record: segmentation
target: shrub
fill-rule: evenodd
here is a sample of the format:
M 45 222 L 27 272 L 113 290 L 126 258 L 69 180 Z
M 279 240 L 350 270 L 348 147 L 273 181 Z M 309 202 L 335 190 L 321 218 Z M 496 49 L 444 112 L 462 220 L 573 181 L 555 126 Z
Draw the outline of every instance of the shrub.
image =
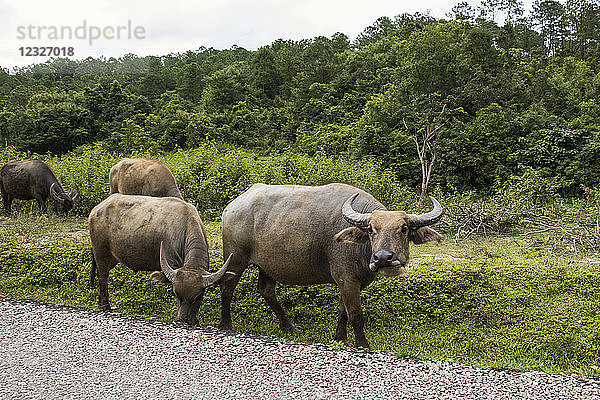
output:
M 341 157 L 318 155 L 313 157 L 288 152 L 276 155 L 260 157 L 249 151 L 238 149 L 220 149 L 209 142 L 194 149 L 167 153 L 143 152 L 128 156 L 152 157 L 161 159 L 171 170 L 185 199 L 199 205 L 199 211 L 204 218 L 213 219 L 218 217 L 225 206 L 255 183 L 281 184 L 319 185 L 335 182 L 346 182 L 365 189 L 389 207 L 407 209 L 414 203 L 414 195 L 406 186 L 399 182 L 391 171 L 382 168 L 374 161 L 357 162 Z M 33 156 L 48 163 L 65 188 L 81 188 L 81 199 L 75 204 L 75 213 L 87 216 L 93 207 L 107 197 L 109 192 L 108 175 L 111 166 L 120 160 L 123 155 L 107 151 L 102 144 L 83 146 L 62 156 L 40 155 Z M 2 159 L 26 159 L 26 155 L 10 148 L 1 153 Z

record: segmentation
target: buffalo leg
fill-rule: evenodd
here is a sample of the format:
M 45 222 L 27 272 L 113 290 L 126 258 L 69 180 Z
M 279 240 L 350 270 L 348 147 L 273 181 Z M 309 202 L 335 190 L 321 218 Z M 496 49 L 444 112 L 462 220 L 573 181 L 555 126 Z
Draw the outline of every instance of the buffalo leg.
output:
M 336 331 L 334 336 L 334 340 L 342 342 L 348 345 L 347 334 L 347 326 L 348 318 L 341 294 L 340 297 L 338 307 L 338 321 Z
M 2 196 L 4 207 L 4 211 L 6 215 L 10 215 L 11 213 L 11 205 L 12 199 L 8 194 L 4 188 L 4 186 L 0 181 L 0 192 Z
M 36 200 L 40 208 L 40 212 L 43 214 L 47 214 L 47 205 L 45 200 L 41 198 L 37 197 Z
M 233 265 L 233 261 L 237 258 L 234 253 L 233 259 L 227 271 L 235 274 L 226 274 L 220 282 L 221 298 L 221 320 L 219 325 L 219 329 L 224 330 L 232 330 L 231 309 L 231 303 L 235 289 L 245 268 L 246 267 L 239 267 L 240 264 Z M 226 251 L 225 254 L 229 254 Z
M 93 262 L 97 263 L 96 264 L 96 269 L 98 280 L 99 289 L 98 302 L 99 308 L 104 311 L 111 311 L 112 307 L 109 301 L 108 286 L 108 277 L 110 269 L 117 264 L 116 260 L 112 259 L 100 259 L 94 258 Z
M 286 332 L 296 332 L 299 330 L 283 309 L 277 298 L 276 291 L 276 282 L 265 273 L 263 269 L 259 268 L 258 290 L 279 319 L 281 329 Z
M 99 301 L 98 299 L 99 308 L 104 311 L 111 311 L 112 307 L 109 300 L 107 279 L 105 279 L 99 278 Z
M 4 206 L 4 210 L 6 215 L 10 215 L 11 213 L 11 206 L 13 198 L 13 197 L 7 194 L 6 195 L 4 191 L 2 193 Z
M 345 281 L 339 282 L 341 297 L 343 301 L 348 319 L 354 330 L 355 342 L 356 347 L 370 348 L 369 344 L 365 336 L 364 329 L 364 319 L 360 299 L 360 294 L 361 286 L 359 282 Z

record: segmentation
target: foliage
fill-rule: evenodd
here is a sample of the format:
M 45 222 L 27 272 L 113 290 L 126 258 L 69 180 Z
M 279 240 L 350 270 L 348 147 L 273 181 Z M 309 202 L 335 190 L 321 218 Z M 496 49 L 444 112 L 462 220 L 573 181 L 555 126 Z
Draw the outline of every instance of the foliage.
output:
M 504 368 L 535 369 L 550 372 L 573 372 L 597 376 L 600 363 L 600 320 L 597 313 L 600 279 L 597 254 L 579 258 L 555 253 L 551 248 L 540 246 L 535 237 L 515 238 L 492 237 L 453 244 L 412 246 L 411 270 L 403 277 L 377 279 L 362 294 L 367 334 L 374 348 L 412 357 L 453 361 Z M 23 216 L 12 220 L 0 219 L 0 296 L 34 299 L 96 309 L 97 287 L 89 287 L 90 249 L 84 221 L 81 217 L 63 220 Z M 333 285 L 302 287 L 280 285 L 278 292 L 282 305 L 304 329 L 301 333 L 293 335 L 281 333 L 276 319 L 256 289 L 258 271 L 250 269 L 242 276 L 232 307 L 235 329 L 244 332 L 282 336 L 289 339 L 330 344 L 336 324 L 338 293 Z M 110 273 L 109 288 L 112 303 L 118 313 L 171 322 L 175 315 L 176 302 L 168 286 L 150 280 L 146 274 L 119 265 Z M 220 297 L 218 289 L 208 289 L 199 316 L 201 326 L 217 326 L 220 316 Z M 222 262 L 220 232 L 218 223 L 207 223 L 212 270 Z
M 443 200 L 447 213 L 439 229 L 452 239 L 440 248 L 427 245 L 412 248 L 414 268 L 404 277 L 377 280 L 363 294 L 367 334 L 376 348 L 406 355 L 510 368 L 533 368 L 548 371 L 599 375 L 600 325 L 597 309 L 599 300 L 600 196 L 600 69 L 600 9 L 596 0 L 535 1 L 531 15 L 524 16 L 521 1 L 482 1 L 477 11 L 465 2 L 458 3 L 446 21 L 418 13 L 379 18 L 352 42 L 343 34 L 296 41 L 278 40 L 253 52 L 234 46 L 226 51 L 206 48 L 159 57 L 127 55 L 118 59 L 55 60 L 7 72 L 0 67 L 0 161 L 35 158 L 48 162 L 65 188 L 80 188 L 81 196 L 70 219 L 40 216 L 32 202 L 17 201 L 17 219 L 0 219 L 0 294 L 95 308 L 96 290 L 87 286 L 89 270 L 89 242 L 83 216 L 108 195 L 108 170 L 123 156 L 159 157 L 172 169 L 184 198 L 197 204 L 208 229 L 212 265 L 219 264 L 221 244 L 217 219 L 225 205 L 254 183 L 321 185 L 331 182 L 348 182 L 367 190 L 391 209 L 413 211 L 420 179 L 418 156 L 408 125 L 417 130 L 433 122 L 444 104 L 449 116 L 437 138 L 437 162 L 431 181 L 435 195 Z M 112 270 L 109 289 L 115 306 L 123 313 L 167 321 L 174 319 L 174 300 L 168 288 L 122 266 Z M 337 291 L 329 287 L 281 287 L 281 303 L 306 330 L 289 338 L 330 343 L 336 317 Z M 236 329 L 261 334 L 281 334 L 270 312 L 255 289 L 257 276 L 255 269 L 243 276 L 233 306 Z M 210 289 L 202 306 L 201 325 L 215 325 L 218 319 L 219 293 Z
M 103 141 L 106 149 L 116 153 L 139 153 L 193 149 L 208 140 L 246 148 L 261 156 L 284 153 L 348 155 L 358 162 L 375 159 L 412 187 L 419 187 L 418 156 L 402 121 L 416 122 L 446 104 L 452 115 L 440 136 L 438 166 L 431 179 L 436 185 L 488 193 L 492 183 L 518 173 L 521 165 L 542 169 L 544 175 L 572 182 L 564 188 L 564 194 L 579 195 L 598 184 L 596 166 L 599 127 L 598 98 L 600 94 L 599 45 L 600 9 L 596 0 L 536 1 L 530 14 L 525 16 L 521 1 L 484 1 L 476 8 L 462 1 L 453 8 L 449 20 L 438 20 L 420 13 L 379 18 L 352 42 L 344 34 L 293 41 L 278 40 L 253 52 L 235 46 L 224 51 L 204 48 L 160 57 L 127 55 L 118 59 L 57 60 L 13 70 L 10 74 L 0 68 L 0 135 L 5 143 L 23 152 L 62 155 L 80 146 Z
M 255 183 L 317 185 L 338 182 L 350 183 L 368 191 L 390 207 L 410 208 L 414 202 L 414 196 L 406 186 L 400 183 L 389 169 L 384 169 L 375 161 L 363 162 L 359 164 L 345 157 L 326 156 L 321 153 L 311 157 L 288 152 L 277 155 L 259 157 L 251 151 L 233 148 L 221 149 L 210 143 L 205 143 L 194 149 L 163 153 L 157 153 L 141 148 L 127 156 L 155 157 L 162 160 L 172 171 L 184 198 L 196 204 L 202 216 L 209 219 L 217 218 L 225 206 Z M 48 163 L 65 188 L 80 188 L 82 198 L 75 203 L 74 212 L 86 216 L 94 206 L 106 198 L 109 192 L 108 176 L 110 168 L 122 158 L 122 154 L 111 152 L 101 143 L 81 147 L 62 156 L 45 155 L 38 157 Z M 23 159 L 27 156 L 10 147 L 0 152 L 0 161 L 5 162 L 12 159 Z M 132 141 L 137 137 L 130 135 L 122 138 Z M 148 142 L 140 141 L 141 145 Z

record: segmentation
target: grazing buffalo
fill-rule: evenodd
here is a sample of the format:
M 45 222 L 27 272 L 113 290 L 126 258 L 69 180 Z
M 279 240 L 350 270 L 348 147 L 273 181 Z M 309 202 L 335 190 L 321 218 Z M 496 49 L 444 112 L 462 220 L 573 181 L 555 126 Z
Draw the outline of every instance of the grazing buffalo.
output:
M 243 271 L 251 263 L 259 268 L 258 290 L 278 317 L 283 330 L 292 331 L 297 329 L 276 298 L 276 282 L 297 285 L 336 283 L 340 290 L 337 327 L 334 339 L 347 343 L 347 326 L 348 320 L 354 329 L 356 346 L 368 348 L 369 344 L 363 331 L 364 320 L 360 299 L 360 291 L 373 281 L 377 275 L 394 276 L 404 272 L 409 256 L 409 241 L 418 244 L 434 240 L 441 241 L 441 236 L 428 226 L 440 220 L 444 210 L 433 197 L 434 210 L 422 215 L 407 214 L 403 211 L 389 211 L 370 194 L 347 184 L 332 184 L 315 187 L 256 184 L 225 207 L 222 216 L 223 254 L 234 253 L 229 269 L 234 273 L 221 281 L 222 312 L 221 329 L 232 329 L 230 306 L 233 293 Z
M 36 199 L 42 213 L 47 213 L 47 208 L 46 200 L 50 197 L 53 201 L 54 208 L 57 213 L 65 213 L 71 210 L 75 201 L 79 196 L 79 189 L 74 196 L 72 191 L 67 194 L 49 166 L 44 162 L 37 160 L 29 161 L 10 161 L 0 168 L 0 187 L 4 204 L 5 212 L 11 214 L 11 206 L 13 199 L 29 200 Z
M 170 170 L 163 162 L 154 159 L 134 158 L 125 158 L 120 161 L 111 168 L 109 174 L 110 190 L 110 194 L 117 193 L 135 195 L 142 195 L 158 197 L 175 197 L 182 198 L 174 177 Z
M 153 279 L 171 285 L 177 300 L 177 314 L 176 321 L 182 321 L 194 326 L 198 323 L 197 314 L 202 301 L 205 288 L 217 283 L 225 274 L 231 258 L 215 273 L 208 273 L 209 262 L 208 243 L 203 224 L 194 206 L 180 199 L 171 197 L 160 198 L 156 197 L 113 194 L 93 208 L 89 216 L 89 225 L 92 248 L 92 273 L 90 280 L 93 284 L 95 269 L 99 280 L 99 307 L 107 311 L 111 309 L 108 293 L 107 282 L 109 271 L 119 262 L 137 271 L 156 271 L 149 276 Z

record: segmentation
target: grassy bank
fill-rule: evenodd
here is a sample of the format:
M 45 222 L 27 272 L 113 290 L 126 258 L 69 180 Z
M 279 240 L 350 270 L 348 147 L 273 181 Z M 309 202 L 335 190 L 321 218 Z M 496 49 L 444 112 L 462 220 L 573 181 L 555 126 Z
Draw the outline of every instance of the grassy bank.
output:
M 458 244 L 449 239 L 440 245 L 411 246 L 412 268 L 405 277 L 378 279 L 362 295 L 366 318 L 366 331 L 373 347 L 406 356 L 455 361 L 498 367 L 600 375 L 600 258 L 593 254 L 573 255 L 555 252 L 538 238 L 528 236 L 497 237 L 469 239 Z M 96 308 L 96 288 L 89 287 L 90 249 L 85 218 L 77 217 L 65 219 L 21 215 L 14 219 L 0 219 L 0 295 L 40 300 L 90 308 Z M 299 335 L 285 335 L 280 331 L 276 320 L 256 290 L 257 272 L 249 269 L 238 287 L 232 309 L 235 329 L 244 332 L 281 336 L 291 339 L 337 345 L 331 342 L 336 320 L 337 291 L 334 286 L 281 287 L 279 291 L 282 304 L 304 329 Z M 109 290 L 116 312 L 169 322 L 175 315 L 175 299 L 166 286 L 150 281 L 145 273 L 135 273 L 121 267 L 112 270 Z M 219 321 L 220 305 L 218 289 L 209 289 L 199 315 L 201 326 L 216 326 Z M 221 246 L 219 223 L 207 223 L 213 268 L 219 263 Z

